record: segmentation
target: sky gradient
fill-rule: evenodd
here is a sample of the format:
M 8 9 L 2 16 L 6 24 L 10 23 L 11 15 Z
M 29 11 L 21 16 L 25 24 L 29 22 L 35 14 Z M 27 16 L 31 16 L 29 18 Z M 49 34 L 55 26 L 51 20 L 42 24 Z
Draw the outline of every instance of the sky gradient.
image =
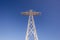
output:
M 39 16 L 36 16 L 34 17 L 37 31 L 38 39 L 41 40 L 60 40 L 60 0 L 0 0 L 0 40 L 25 40 L 27 26 L 28 20 L 28 16 L 25 16 L 21 15 L 21 12 L 31 10 L 29 9 L 33 9 L 33 11 L 38 11 L 43 13 Z

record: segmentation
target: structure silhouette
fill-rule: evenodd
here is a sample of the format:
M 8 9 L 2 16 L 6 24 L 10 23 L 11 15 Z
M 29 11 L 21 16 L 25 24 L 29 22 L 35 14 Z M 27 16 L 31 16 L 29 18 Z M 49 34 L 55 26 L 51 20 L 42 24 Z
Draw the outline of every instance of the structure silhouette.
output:
M 36 31 L 35 24 L 33 16 L 35 16 L 39 15 L 40 12 L 34 12 L 31 10 L 27 11 L 29 12 L 22 12 L 23 15 L 29 16 L 28 22 L 27 33 L 26 31 L 26 36 L 25 40 L 31 40 L 32 35 L 33 36 L 33 40 L 38 40 L 37 32 Z

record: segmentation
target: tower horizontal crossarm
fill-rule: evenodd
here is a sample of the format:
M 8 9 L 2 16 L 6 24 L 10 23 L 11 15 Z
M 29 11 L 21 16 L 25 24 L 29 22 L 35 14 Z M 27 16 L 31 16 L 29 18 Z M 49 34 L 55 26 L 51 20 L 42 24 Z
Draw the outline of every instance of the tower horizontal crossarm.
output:
M 33 16 L 31 15 L 35 16 L 40 14 L 40 12 L 34 12 L 31 10 L 27 11 L 29 12 L 22 12 L 22 14 L 28 16 Z

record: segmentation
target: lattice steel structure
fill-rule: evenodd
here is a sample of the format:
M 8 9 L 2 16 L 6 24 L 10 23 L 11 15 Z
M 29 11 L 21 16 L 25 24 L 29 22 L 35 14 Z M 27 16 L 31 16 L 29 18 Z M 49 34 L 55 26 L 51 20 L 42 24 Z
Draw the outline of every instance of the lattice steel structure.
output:
M 37 34 L 35 26 L 34 20 L 33 16 L 39 15 L 40 12 L 34 12 L 31 10 L 27 11 L 29 12 L 22 12 L 23 15 L 29 16 L 28 22 L 28 26 L 27 29 L 26 36 L 25 40 L 30 40 L 32 35 L 33 35 L 33 40 L 38 40 Z

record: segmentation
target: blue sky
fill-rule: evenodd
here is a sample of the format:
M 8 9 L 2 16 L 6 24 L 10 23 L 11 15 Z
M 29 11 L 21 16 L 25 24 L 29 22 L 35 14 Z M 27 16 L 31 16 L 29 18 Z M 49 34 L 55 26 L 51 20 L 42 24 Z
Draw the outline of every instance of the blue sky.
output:
M 28 9 L 34 9 L 32 10 L 41 12 L 43 13 L 39 16 L 35 16 L 34 19 L 35 17 L 35 22 L 37 31 L 38 39 L 41 40 L 60 40 L 60 0 L 0 0 L 0 40 L 25 40 L 27 25 L 28 17 L 26 16 L 21 15 L 21 12 L 26 11 L 30 10 Z

